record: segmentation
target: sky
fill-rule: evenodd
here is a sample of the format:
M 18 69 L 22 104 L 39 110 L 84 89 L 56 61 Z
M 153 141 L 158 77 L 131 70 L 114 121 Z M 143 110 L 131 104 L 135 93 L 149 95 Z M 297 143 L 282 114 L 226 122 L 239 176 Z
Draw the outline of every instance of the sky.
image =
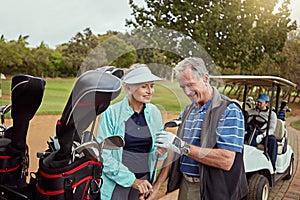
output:
M 17 40 L 20 35 L 29 35 L 28 41 L 30 47 L 37 47 L 42 41 L 50 47 L 55 49 L 55 46 L 69 41 L 76 33 L 81 32 L 86 28 L 89 27 L 94 34 L 103 34 L 110 30 L 124 32 L 129 30 L 125 26 L 125 19 L 131 18 L 129 4 L 129 0 L 25 0 L 0 0 L 0 35 L 4 35 L 5 40 Z M 300 24 L 300 0 L 291 0 L 291 18 L 297 21 L 298 27 Z M 143 0 L 136 0 L 134 1 L 140 5 L 142 5 Z

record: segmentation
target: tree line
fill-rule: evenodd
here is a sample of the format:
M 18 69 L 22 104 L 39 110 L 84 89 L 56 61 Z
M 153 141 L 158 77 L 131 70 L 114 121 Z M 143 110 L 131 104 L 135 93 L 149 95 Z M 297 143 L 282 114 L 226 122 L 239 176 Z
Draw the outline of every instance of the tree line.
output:
M 6 74 L 13 74 L 22 73 L 42 77 L 74 77 L 82 71 L 106 65 L 114 65 L 125 69 L 134 63 L 156 63 L 157 74 L 162 74 L 167 78 L 172 75 L 165 73 L 159 65 L 166 65 L 171 67 L 183 57 L 188 56 L 205 56 L 210 57 L 220 73 L 225 74 L 276 75 L 290 80 L 300 85 L 300 60 L 299 56 L 300 50 L 300 33 L 295 20 L 291 22 L 289 8 L 290 0 L 284 0 L 275 13 L 277 1 L 271 0 L 221 0 L 207 0 L 203 1 L 193 0 L 168 0 L 164 1 L 152 0 L 145 0 L 145 6 L 140 7 L 130 0 L 129 4 L 131 8 L 133 19 L 126 21 L 126 26 L 132 28 L 130 32 L 124 33 L 109 31 L 101 35 L 92 33 L 91 29 L 87 28 L 79 32 L 67 42 L 57 46 L 53 49 L 43 42 L 35 48 L 28 47 L 28 36 L 20 35 L 17 40 L 6 40 L 3 34 L 0 39 L 0 72 Z

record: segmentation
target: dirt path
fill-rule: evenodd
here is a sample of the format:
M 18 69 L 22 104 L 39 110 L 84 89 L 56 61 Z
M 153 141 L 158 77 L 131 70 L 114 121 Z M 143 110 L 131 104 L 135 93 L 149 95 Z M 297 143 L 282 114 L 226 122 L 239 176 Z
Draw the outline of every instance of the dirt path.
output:
M 61 115 L 37 115 L 31 120 L 27 138 L 27 142 L 29 146 L 30 160 L 30 165 L 29 170 L 32 171 L 36 171 L 38 167 L 38 160 L 36 157 L 36 153 L 40 151 L 44 151 L 47 147 L 47 141 L 49 140 L 49 136 L 51 136 L 55 135 L 55 125 L 58 118 L 59 120 L 60 116 Z M 178 117 L 178 114 L 177 114 L 168 113 L 163 115 L 164 121 L 174 119 Z M 296 109 L 294 110 L 293 111 L 293 116 L 300 116 L 300 109 Z M 6 120 L 6 125 L 10 125 L 12 124 L 12 120 Z
M 30 162 L 29 171 L 33 172 L 37 171 L 38 167 L 38 160 L 36 156 L 37 152 L 46 150 L 47 146 L 47 141 L 49 140 L 49 136 L 51 136 L 55 135 L 55 125 L 57 120 L 61 116 L 57 115 L 36 115 L 30 122 L 30 124 L 27 136 L 27 143 L 29 147 Z M 12 124 L 12 120 L 7 120 L 7 124 L 11 125 Z
M 30 125 L 27 137 L 27 143 L 29 146 L 30 163 L 29 170 L 30 172 L 34 172 L 37 171 L 38 167 L 38 160 L 36 156 L 36 153 L 47 149 L 47 140 L 48 142 L 50 136 L 54 136 L 55 134 L 55 126 L 56 122 L 60 117 L 60 115 L 37 115 L 30 121 Z M 174 119 L 178 117 L 178 114 L 168 114 L 163 116 L 167 120 L 169 120 Z M 5 121 L 7 126 L 12 125 L 12 121 L 13 120 L 9 119 Z
M 29 146 L 30 161 L 29 172 L 33 172 L 37 171 L 38 167 L 38 160 L 35 154 L 40 151 L 44 151 L 47 147 L 47 141 L 49 140 L 49 136 L 55 135 L 55 125 L 57 120 L 61 116 L 57 115 L 37 115 L 31 120 L 27 138 L 27 142 Z M 281 192 L 278 192 L 274 190 L 272 191 L 273 195 L 273 199 L 282 199 L 278 196 L 284 195 L 286 193 L 291 182 L 280 185 L 279 189 L 275 189 Z M 178 191 L 173 192 L 166 196 L 164 196 L 162 190 L 161 195 L 161 200 L 172 200 L 177 198 Z M 292 121 L 300 120 L 300 109 L 294 109 L 293 112 L 293 116 L 290 117 L 291 119 L 287 125 L 289 126 Z M 177 118 L 178 114 L 168 114 L 163 116 L 165 121 Z M 13 120 L 6 120 L 6 125 L 11 125 Z M 284 185 L 285 187 L 285 191 L 283 191 Z M 300 147 L 298 150 L 300 154 Z

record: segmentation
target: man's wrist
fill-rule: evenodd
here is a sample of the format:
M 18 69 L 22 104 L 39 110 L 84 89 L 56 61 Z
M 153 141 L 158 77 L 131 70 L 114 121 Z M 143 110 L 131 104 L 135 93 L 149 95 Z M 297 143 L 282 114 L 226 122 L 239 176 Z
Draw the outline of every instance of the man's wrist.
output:
M 185 156 L 189 155 L 190 151 L 190 145 L 188 143 L 184 142 L 184 144 L 181 148 L 180 146 L 180 151 L 182 155 L 187 155 Z

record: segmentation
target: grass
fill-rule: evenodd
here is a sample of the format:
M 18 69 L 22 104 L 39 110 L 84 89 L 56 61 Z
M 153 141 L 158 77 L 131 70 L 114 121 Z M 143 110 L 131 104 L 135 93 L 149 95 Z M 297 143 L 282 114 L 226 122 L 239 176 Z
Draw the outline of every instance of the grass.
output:
M 69 97 L 74 84 L 76 80 L 74 77 L 69 79 L 46 79 L 46 83 L 43 100 L 36 114 L 61 114 L 66 104 Z M 183 110 L 185 106 L 189 103 L 189 99 L 185 96 L 180 88 L 179 89 L 178 83 L 173 83 L 165 81 L 161 81 L 156 83 L 155 87 L 155 91 L 154 95 L 152 99 L 152 103 L 158 106 L 161 111 L 166 112 L 171 112 L 178 113 Z M 0 105 L 10 104 L 10 98 L 11 90 L 10 92 L 11 79 L 2 80 L 2 96 L 0 101 Z M 112 101 L 112 104 L 121 100 L 126 93 L 122 90 L 120 94 L 116 99 Z
M 75 79 L 46 79 L 46 83 L 44 92 L 44 96 L 41 104 L 37 112 L 37 114 L 61 114 L 69 96 L 74 83 Z M 10 88 L 11 82 L 11 80 L 3 80 L 2 85 L 3 89 L 2 90 L 3 96 L 0 101 L 1 105 L 8 104 L 12 103 L 11 102 L 10 96 L 11 94 Z
M 74 84 L 76 80 L 75 78 L 71 78 L 67 79 L 46 79 L 46 83 L 44 95 L 42 103 L 40 107 L 37 112 L 37 114 L 61 114 L 63 110 L 68 99 Z M 160 81 L 155 83 L 155 91 L 154 95 L 152 99 L 152 103 L 158 106 L 161 111 L 164 112 L 178 113 L 183 110 L 186 105 L 190 102 L 189 100 L 183 93 L 177 82 L 173 83 L 166 81 Z M 0 100 L 0 105 L 10 104 L 10 97 L 11 79 L 2 80 L 1 88 L 3 96 Z M 116 99 L 112 101 L 112 104 L 121 100 L 126 93 L 122 90 L 120 94 Z M 299 104 L 290 104 L 289 106 L 293 110 L 299 106 Z M 292 113 L 287 113 L 287 117 L 292 115 Z
M 300 131 L 300 121 L 295 122 L 291 123 L 292 127 Z

